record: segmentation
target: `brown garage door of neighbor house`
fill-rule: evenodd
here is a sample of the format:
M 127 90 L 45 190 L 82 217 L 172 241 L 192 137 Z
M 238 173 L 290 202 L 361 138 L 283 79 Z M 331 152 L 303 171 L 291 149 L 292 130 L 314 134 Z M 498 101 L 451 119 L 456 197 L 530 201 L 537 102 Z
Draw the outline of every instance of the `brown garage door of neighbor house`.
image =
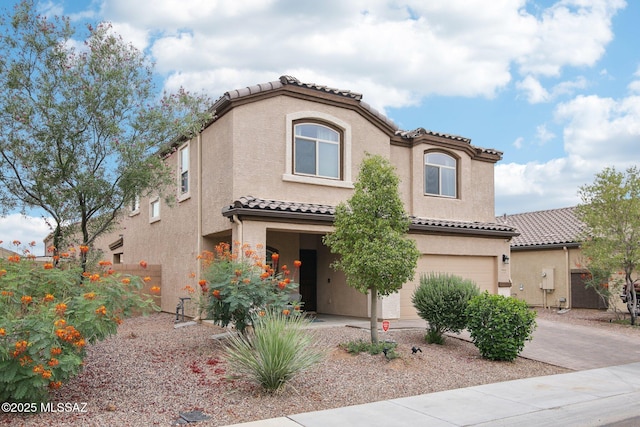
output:
M 571 306 L 574 308 L 603 309 L 609 308 L 606 303 L 599 297 L 595 290 L 591 288 L 586 288 L 585 283 L 589 280 L 590 276 L 588 273 L 581 273 L 571 272 Z
M 466 279 L 471 279 L 477 284 L 481 291 L 487 290 L 491 293 L 497 293 L 497 277 L 494 257 L 482 256 L 453 256 L 431 255 L 422 255 L 418 261 L 414 283 L 416 285 L 409 284 L 405 284 L 400 292 L 400 316 L 404 319 L 419 319 L 411 300 L 413 293 L 419 282 L 420 275 L 432 272 L 440 272 L 452 274 L 460 276 Z

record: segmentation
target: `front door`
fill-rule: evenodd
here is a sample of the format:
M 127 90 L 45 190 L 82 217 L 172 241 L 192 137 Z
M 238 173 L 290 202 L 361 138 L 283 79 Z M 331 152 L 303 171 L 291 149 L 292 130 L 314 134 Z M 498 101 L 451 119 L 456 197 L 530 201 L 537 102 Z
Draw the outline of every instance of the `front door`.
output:
M 317 251 L 302 249 L 300 252 L 300 257 L 301 265 L 299 273 L 299 279 L 301 299 L 304 302 L 303 309 L 308 312 L 317 310 Z

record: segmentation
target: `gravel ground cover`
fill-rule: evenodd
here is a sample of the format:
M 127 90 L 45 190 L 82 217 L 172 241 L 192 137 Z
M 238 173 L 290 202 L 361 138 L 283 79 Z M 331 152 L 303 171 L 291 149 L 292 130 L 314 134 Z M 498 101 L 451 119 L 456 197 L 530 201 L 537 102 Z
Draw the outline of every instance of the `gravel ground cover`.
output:
M 472 343 L 448 337 L 444 346 L 428 345 L 423 340 L 425 331 L 420 329 L 392 330 L 385 335 L 397 342 L 400 358 L 388 361 L 382 355 L 372 356 L 367 354 L 351 355 L 339 348 L 339 344 L 358 339 L 369 340 L 369 330 L 346 327 L 314 328 L 309 331 L 327 352 L 325 361 L 294 379 L 286 389 L 274 394 L 265 394 L 255 385 L 241 378 L 233 378 L 222 353 L 222 342 L 211 337 L 222 329 L 205 324 L 174 329 L 173 315 L 161 313 L 125 321 L 117 335 L 89 347 L 83 372 L 52 395 L 51 405 L 56 408 L 61 404 L 73 404 L 60 411 L 30 415 L 0 414 L 0 425 L 23 426 L 116 426 L 172 425 L 182 412 L 199 411 L 210 418 L 194 425 L 203 426 L 219 426 L 318 410 L 528 377 L 562 373 L 568 370 L 519 357 L 513 362 L 495 362 L 483 360 Z M 609 313 L 587 310 L 572 310 L 562 316 L 551 310 L 538 310 L 540 318 L 624 330 L 631 328 L 607 322 L 614 317 Z M 412 346 L 420 347 L 421 352 L 411 353 Z

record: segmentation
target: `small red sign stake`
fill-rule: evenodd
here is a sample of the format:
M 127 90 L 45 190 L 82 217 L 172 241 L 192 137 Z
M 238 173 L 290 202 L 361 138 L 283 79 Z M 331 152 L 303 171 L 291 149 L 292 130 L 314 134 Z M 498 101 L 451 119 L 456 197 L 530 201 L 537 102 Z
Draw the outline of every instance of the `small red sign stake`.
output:
M 390 322 L 388 320 L 384 320 L 383 322 L 382 320 L 382 328 L 384 332 L 387 332 L 390 326 Z

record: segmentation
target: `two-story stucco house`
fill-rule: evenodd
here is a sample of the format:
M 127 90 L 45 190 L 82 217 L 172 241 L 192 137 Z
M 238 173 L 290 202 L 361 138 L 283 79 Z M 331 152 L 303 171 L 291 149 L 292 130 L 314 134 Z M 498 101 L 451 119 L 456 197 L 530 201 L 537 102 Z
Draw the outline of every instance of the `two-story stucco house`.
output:
M 173 312 L 179 297 L 185 296 L 184 285 L 197 283 L 199 268 L 197 255 L 221 242 L 241 242 L 279 252 L 282 262 L 288 263 L 301 258 L 300 291 L 306 310 L 322 313 L 364 317 L 369 316 L 369 298 L 348 287 L 343 274 L 329 267 L 335 257 L 322 242 L 322 236 L 332 231 L 334 207 L 351 196 L 360 164 L 366 153 L 382 155 L 395 165 L 401 180 L 401 194 L 406 210 L 412 217 L 410 233 L 422 253 L 414 280 L 406 284 L 399 293 L 380 300 L 378 312 L 381 318 L 418 318 L 410 299 L 421 274 L 433 271 L 450 272 L 475 280 L 479 287 L 492 293 L 510 294 L 509 243 L 516 232 L 513 227 L 496 223 L 494 213 L 494 164 L 501 159 L 502 152 L 472 146 L 469 139 L 424 130 L 402 131 L 394 123 L 362 101 L 360 94 L 301 82 L 288 75 L 278 80 L 225 93 L 215 104 L 216 118 L 196 137 L 177 146 L 165 159 L 176 169 L 177 203 L 168 207 L 160 198 L 141 200 L 120 224 L 120 229 L 100 240 L 99 247 L 117 262 L 134 263 L 140 259 L 162 266 L 162 310 Z

